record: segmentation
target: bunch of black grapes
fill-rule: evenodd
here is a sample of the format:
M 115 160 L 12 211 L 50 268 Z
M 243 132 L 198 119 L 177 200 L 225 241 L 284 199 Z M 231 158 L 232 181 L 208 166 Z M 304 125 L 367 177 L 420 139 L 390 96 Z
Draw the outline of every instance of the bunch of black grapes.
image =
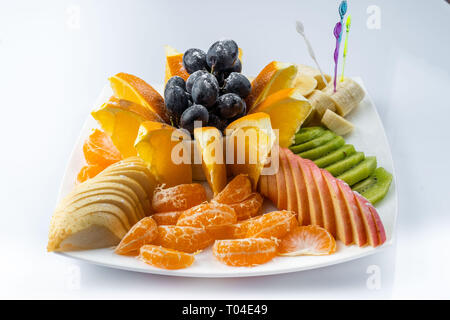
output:
M 238 45 L 232 40 L 220 40 L 211 45 L 207 53 L 199 49 L 193 48 L 187 50 L 183 56 L 183 66 L 190 75 L 186 82 L 180 76 L 174 76 L 168 80 L 164 92 L 165 104 L 173 125 L 188 130 L 192 136 L 194 128 L 194 121 L 200 121 L 203 126 L 213 126 L 223 132 L 227 125 L 233 121 L 247 114 L 246 105 L 244 99 L 248 96 L 251 90 L 251 85 L 248 79 L 241 73 L 242 65 L 238 57 L 239 53 Z

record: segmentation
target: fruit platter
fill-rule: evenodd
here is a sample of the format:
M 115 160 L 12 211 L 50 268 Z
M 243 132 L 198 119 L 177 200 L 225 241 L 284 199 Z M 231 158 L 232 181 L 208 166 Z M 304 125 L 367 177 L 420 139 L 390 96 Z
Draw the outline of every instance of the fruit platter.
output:
M 111 76 L 94 105 L 71 155 L 61 187 L 58 202 L 51 218 L 47 251 L 109 267 L 165 275 L 203 277 L 229 277 L 252 276 L 300 271 L 340 263 L 375 253 L 392 243 L 397 211 L 397 199 L 391 155 L 382 124 L 360 78 L 342 77 L 333 83 L 333 77 L 316 68 L 301 64 L 271 61 L 254 78 L 244 74 L 245 52 L 235 41 L 227 39 L 214 42 L 206 51 L 192 47 L 181 53 L 168 45 L 165 49 L 165 77 L 160 84 L 150 84 L 138 76 L 122 72 Z

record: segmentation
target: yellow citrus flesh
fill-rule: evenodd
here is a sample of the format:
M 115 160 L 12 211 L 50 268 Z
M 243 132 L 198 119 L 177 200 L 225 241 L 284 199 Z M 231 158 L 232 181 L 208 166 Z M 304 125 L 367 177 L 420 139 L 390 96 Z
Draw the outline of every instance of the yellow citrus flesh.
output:
M 135 147 L 139 157 L 144 160 L 159 183 L 164 184 L 169 187 L 192 182 L 192 171 L 190 161 L 190 146 L 188 142 L 191 139 L 184 133 L 166 124 L 150 121 L 142 123 L 139 129 L 138 135 L 135 142 Z
M 251 112 L 262 112 L 267 113 L 270 117 L 272 128 L 279 130 L 279 145 L 285 148 L 289 147 L 293 142 L 295 134 L 311 112 L 312 108 L 309 102 L 301 93 L 298 89 L 289 88 L 277 92 L 268 97 L 254 108 Z
M 226 166 L 224 157 L 223 142 L 223 138 L 221 133 L 217 128 L 211 127 L 203 127 L 194 129 L 194 136 L 199 150 L 202 156 L 202 165 L 205 176 L 215 196 L 227 185 L 227 177 Z

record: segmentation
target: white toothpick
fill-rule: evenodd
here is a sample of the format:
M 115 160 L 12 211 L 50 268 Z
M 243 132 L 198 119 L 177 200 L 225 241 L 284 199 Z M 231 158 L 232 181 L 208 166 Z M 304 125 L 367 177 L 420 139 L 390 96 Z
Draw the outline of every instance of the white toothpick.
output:
M 304 30 L 304 26 L 303 23 L 297 20 L 296 23 L 296 29 L 299 34 L 304 38 L 309 54 L 314 61 L 317 67 L 321 74 L 323 81 L 327 86 L 328 84 L 328 83 L 318 63 L 311 45 L 308 39 L 305 34 Z

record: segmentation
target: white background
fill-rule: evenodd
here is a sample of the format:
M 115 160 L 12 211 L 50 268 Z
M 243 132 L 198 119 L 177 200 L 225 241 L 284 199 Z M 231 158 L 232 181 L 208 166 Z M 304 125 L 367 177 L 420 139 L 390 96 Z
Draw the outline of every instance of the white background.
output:
M 367 258 L 317 270 L 283 275 L 242 279 L 202 279 L 174 278 L 114 270 L 78 262 L 45 252 L 48 228 L 58 189 L 71 149 L 96 97 L 110 76 L 121 71 L 136 74 L 151 83 L 160 83 L 164 76 L 164 45 L 169 44 L 182 51 L 191 47 L 207 48 L 215 40 L 226 37 L 235 39 L 244 51 L 244 73 L 254 75 L 271 60 L 288 61 L 311 64 L 303 43 L 295 31 L 294 21 L 301 18 L 324 70 L 331 73 L 334 42 L 332 30 L 338 18 L 337 11 L 339 1 L 281 1 L 193 1 L 0 1 L 0 87 L 1 115 L 0 134 L 1 144 L 0 173 L 0 298 L 80 298 L 209 299 L 406 298 L 450 298 L 450 200 L 449 176 L 450 66 L 450 5 L 443 0 L 424 1 L 398 0 L 349 0 L 352 22 L 346 75 L 361 76 L 379 111 L 392 149 L 399 193 L 399 216 L 395 244 L 383 252 Z M 369 29 L 367 7 L 377 5 L 381 14 L 381 29 Z M 367 285 L 373 268 L 379 271 L 380 288 Z

